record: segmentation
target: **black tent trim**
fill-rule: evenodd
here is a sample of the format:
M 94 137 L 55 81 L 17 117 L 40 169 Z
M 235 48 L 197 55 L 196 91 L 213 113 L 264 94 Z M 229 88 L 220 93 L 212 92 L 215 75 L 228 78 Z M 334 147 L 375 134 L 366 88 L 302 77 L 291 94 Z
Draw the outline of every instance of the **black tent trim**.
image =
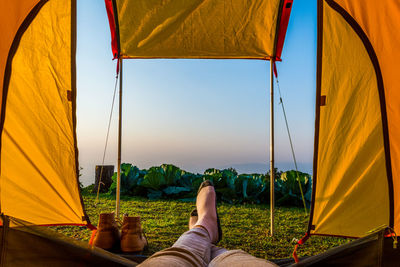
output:
M 317 1 L 317 64 L 316 75 L 317 79 L 316 86 L 316 102 L 315 109 L 316 107 L 315 118 L 315 123 L 314 146 L 313 171 L 312 192 L 310 215 L 308 228 L 307 235 L 310 235 L 310 231 L 314 229 L 314 225 L 312 225 L 314 211 L 315 205 L 315 198 L 317 182 L 318 153 L 319 139 L 320 112 L 321 96 L 321 88 L 322 66 L 322 48 L 323 20 L 323 4 L 322 0 Z

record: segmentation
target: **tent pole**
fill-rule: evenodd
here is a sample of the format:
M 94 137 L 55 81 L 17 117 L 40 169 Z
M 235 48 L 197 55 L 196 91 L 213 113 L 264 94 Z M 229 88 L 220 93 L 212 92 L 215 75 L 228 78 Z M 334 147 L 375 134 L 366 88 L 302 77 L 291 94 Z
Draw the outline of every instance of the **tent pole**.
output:
M 274 61 L 272 58 L 270 61 L 270 237 L 274 236 L 274 211 L 275 207 L 274 198 L 274 182 L 275 178 L 274 163 L 274 86 L 273 81 L 274 83 L 273 73 L 274 65 Z
M 116 200 L 116 208 L 115 217 L 119 220 L 120 202 L 120 196 L 121 174 L 121 143 L 122 121 L 122 96 L 123 82 L 122 84 L 123 78 L 122 80 L 123 74 L 123 69 L 122 58 L 120 58 L 119 61 L 120 66 L 119 67 L 119 79 L 120 77 L 119 86 L 119 115 L 118 136 L 118 151 L 117 172 L 117 179 Z

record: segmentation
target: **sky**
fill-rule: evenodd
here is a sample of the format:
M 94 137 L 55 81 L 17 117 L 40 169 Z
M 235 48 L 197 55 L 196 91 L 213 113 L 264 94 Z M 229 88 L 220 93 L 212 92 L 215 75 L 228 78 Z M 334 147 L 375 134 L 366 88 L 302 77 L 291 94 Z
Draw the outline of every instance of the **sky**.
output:
M 269 105 L 270 61 L 246 60 L 130 59 L 124 60 L 123 79 L 123 103 L 122 162 L 131 163 L 141 168 L 147 168 L 165 163 L 173 164 L 185 170 L 201 173 L 208 168 L 219 168 L 234 167 L 240 172 L 267 172 L 269 168 Z M 116 72 L 116 61 L 112 60 L 110 32 L 104 2 L 97 0 L 78 1 L 77 16 L 77 132 L 79 155 L 83 184 L 94 183 L 94 165 L 101 165 L 102 161 L 114 89 Z M 306 0 L 295 0 L 293 6 L 282 55 L 282 62 L 277 63 L 278 77 L 296 155 L 300 170 L 311 173 L 312 169 L 314 128 L 316 65 L 316 1 Z M 279 98 L 279 93 L 275 81 L 275 158 L 277 167 L 284 171 L 294 168 L 290 146 Z M 110 134 L 104 164 L 117 165 L 118 102 L 116 101 L 111 122 Z

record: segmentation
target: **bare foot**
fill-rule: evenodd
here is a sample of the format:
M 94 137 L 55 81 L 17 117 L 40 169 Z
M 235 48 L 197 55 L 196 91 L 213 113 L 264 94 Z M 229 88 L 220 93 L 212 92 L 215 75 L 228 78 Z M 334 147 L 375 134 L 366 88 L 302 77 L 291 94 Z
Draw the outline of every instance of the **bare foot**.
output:
M 213 186 L 206 186 L 201 189 L 197 196 L 196 203 L 197 210 L 198 214 L 198 220 L 194 227 L 199 226 L 205 228 L 208 232 L 212 244 L 213 243 L 217 242 L 218 238 L 217 211 L 216 213 L 216 194 Z

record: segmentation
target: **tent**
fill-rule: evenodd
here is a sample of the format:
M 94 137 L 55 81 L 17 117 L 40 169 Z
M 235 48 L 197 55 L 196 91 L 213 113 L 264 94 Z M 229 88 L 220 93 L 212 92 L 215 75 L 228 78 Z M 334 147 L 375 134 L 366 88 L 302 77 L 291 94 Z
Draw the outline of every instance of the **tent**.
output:
M 1 231 L 1 265 L 36 264 L 31 259 L 43 259 L 43 263 L 71 264 L 71 259 L 66 258 L 59 250 L 68 251 L 75 262 L 91 265 L 98 263 L 121 265 L 135 264 L 118 257 L 38 230 L 39 225 L 76 225 L 92 227 L 84 208 L 78 185 L 79 170 L 76 134 L 76 68 L 75 64 L 76 36 L 76 0 L 22 0 L 1 2 L 0 30 L 1 34 L 0 51 L 1 112 L 0 127 L 0 210 L 3 215 Z M 372 229 L 385 225 L 400 233 L 400 180 L 397 168 L 399 153 L 399 98 L 396 88 L 400 39 L 395 35 L 400 7 L 395 1 L 377 4 L 373 1 L 337 0 L 318 0 L 318 52 L 316 121 L 312 211 L 307 235 L 364 236 Z M 225 5 L 226 1 L 206 0 L 185 1 L 181 0 L 151 1 L 105 0 L 110 21 L 113 55 L 120 60 L 130 58 L 241 58 L 265 60 L 280 61 L 292 0 L 274 0 L 232 1 Z M 370 251 L 363 244 L 373 244 L 379 265 L 400 259 L 400 253 L 387 243 L 394 237 L 382 231 L 373 235 L 376 243 L 360 242 L 352 244 L 362 253 Z M 342 252 L 355 251 L 343 246 L 324 259 L 343 258 Z M 321 257 L 302 260 L 305 265 L 322 264 Z M 41 245 L 58 249 L 40 250 Z
M 17 255 L 21 250 L 15 247 L 19 242 L 22 249 L 23 240 L 37 240 L 30 245 L 45 243 L 55 245 L 50 235 L 24 230 L 36 226 L 68 225 L 85 226 L 93 228 L 83 206 L 78 184 L 79 170 L 76 131 L 76 0 L 22 0 L 18 1 L 5 1 L 1 2 L 0 30 L 2 38 L 0 45 L 1 108 L 0 115 L 0 211 L 3 215 L 2 220 L 1 253 L 2 265 L 32 264 L 32 254 Z M 246 58 L 280 60 L 289 13 L 283 11 L 290 10 L 291 0 L 276 0 L 238 1 L 236 5 L 224 7 L 221 1 L 210 0 L 206 1 L 165 1 L 162 7 L 158 1 L 105 1 L 111 16 L 119 14 L 128 25 L 133 22 L 132 9 L 149 12 L 152 4 L 158 6 L 155 14 L 133 43 L 125 42 L 132 32 L 118 20 L 111 19 L 111 24 L 118 22 L 113 36 L 119 58 L 123 59 L 119 49 L 126 49 L 126 57 L 130 57 L 132 44 L 142 48 L 139 57 L 150 57 L 153 53 L 157 57 L 182 57 L 179 51 L 194 53 L 193 58 Z M 215 32 L 201 47 L 197 46 L 199 39 L 183 39 L 178 35 L 171 35 L 171 31 L 195 35 L 190 24 L 181 23 L 188 20 L 192 25 L 208 22 L 204 17 L 212 14 L 220 23 L 207 23 L 207 27 L 217 26 L 213 30 L 201 31 L 201 38 Z M 67 260 L 52 250 L 47 253 L 48 263 L 59 263 Z M 179 42 L 183 45 L 164 55 L 165 50 L 156 51 L 161 47 L 170 48 Z M 174 37 L 161 46 L 154 46 L 154 42 L 165 39 L 166 34 Z M 43 251 L 31 250 L 44 258 Z M 157 26 L 156 31 L 151 30 L 151 26 Z M 144 21 L 149 17 L 142 13 Z

